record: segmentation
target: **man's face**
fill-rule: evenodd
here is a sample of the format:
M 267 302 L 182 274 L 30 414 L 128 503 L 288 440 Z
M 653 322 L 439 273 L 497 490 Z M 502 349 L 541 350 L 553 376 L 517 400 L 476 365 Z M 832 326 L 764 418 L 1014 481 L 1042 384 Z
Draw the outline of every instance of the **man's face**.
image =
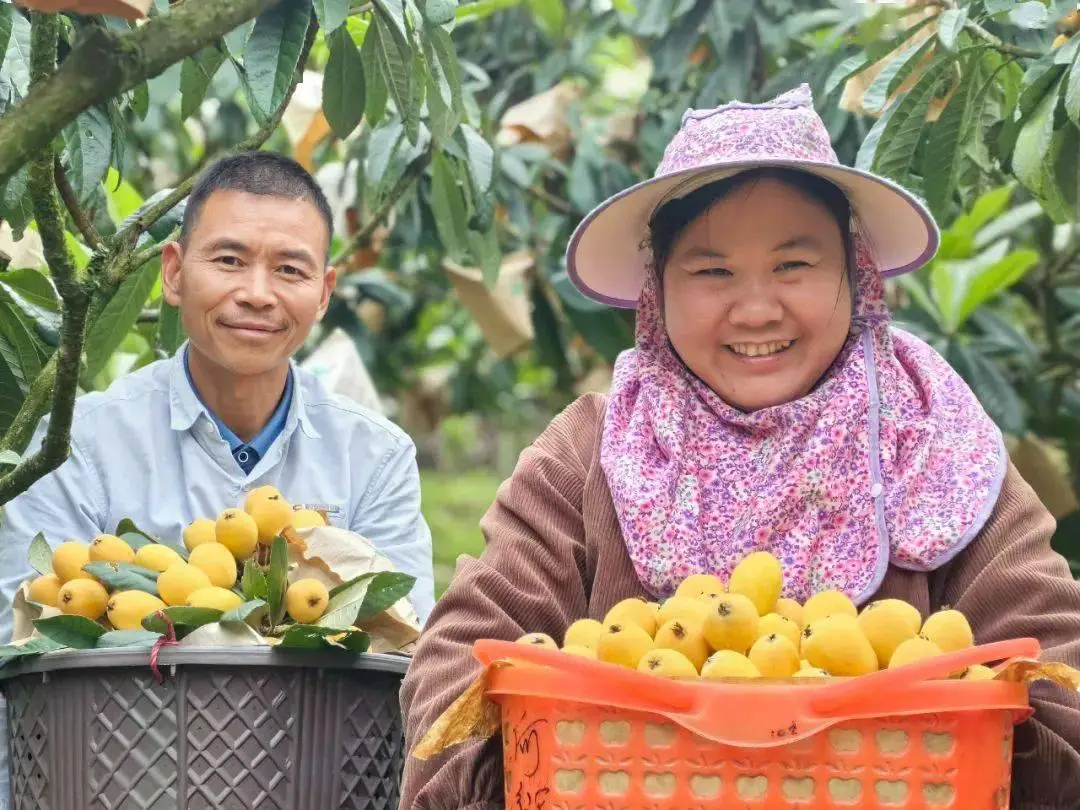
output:
M 227 190 L 213 193 L 205 202 L 184 246 L 174 242 L 167 245 L 162 255 L 163 291 L 168 303 L 178 307 L 192 348 L 215 365 L 239 376 L 259 375 L 284 365 L 325 311 L 336 282 L 336 272 L 325 263 L 329 234 L 317 207 L 305 200 Z

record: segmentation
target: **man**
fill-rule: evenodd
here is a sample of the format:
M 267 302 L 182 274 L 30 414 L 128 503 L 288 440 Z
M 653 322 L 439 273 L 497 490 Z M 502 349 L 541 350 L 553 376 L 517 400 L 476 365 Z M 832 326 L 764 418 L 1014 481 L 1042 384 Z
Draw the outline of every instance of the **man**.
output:
M 332 225 L 329 207 L 318 185 L 300 165 L 275 153 L 260 151 L 222 159 L 204 171 L 188 200 L 179 241 L 167 244 L 161 257 L 164 299 L 178 307 L 189 340 L 171 359 L 158 361 L 116 381 L 106 392 L 87 394 L 76 401 L 69 460 L 5 506 L 0 523 L 0 644 L 11 639 L 11 601 L 20 582 L 33 575 L 26 558 L 29 542 L 40 530 L 53 546 L 70 539 L 87 542 L 100 533 L 113 532 L 121 518 L 130 517 L 139 527 L 177 542 L 186 524 L 243 503 L 246 490 L 265 484 L 275 485 L 292 504 L 327 509 L 331 524 L 359 532 L 383 552 L 399 570 L 418 578 L 411 596 L 422 622 L 434 606 L 431 539 L 420 510 L 419 481 L 413 442 L 393 423 L 345 399 L 328 393 L 313 375 L 298 368 L 290 358 L 325 312 L 337 279 L 328 259 Z M 44 420 L 31 443 L 34 449 L 44 436 Z

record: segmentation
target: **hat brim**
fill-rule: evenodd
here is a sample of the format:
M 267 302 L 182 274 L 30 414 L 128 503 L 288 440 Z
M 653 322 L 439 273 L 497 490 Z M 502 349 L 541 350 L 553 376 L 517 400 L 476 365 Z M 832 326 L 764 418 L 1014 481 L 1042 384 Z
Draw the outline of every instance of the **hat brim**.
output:
M 697 167 L 643 181 L 606 200 L 584 218 L 573 233 L 567 251 L 567 269 L 569 277 L 585 296 L 604 304 L 627 309 L 635 308 L 648 271 L 650 252 L 646 240 L 649 220 L 657 206 L 679 186 L 693 180 L 693 188 L 757 168 L 773 167 L 797 169 L 823 177 L 838 186 L 847 195 L 861 230 L 869 239 L 883 275 L 892 276 L 914 271 L 930 260 L 939 246 L 940 232 L 930 212 L 912 193 L 885 178 L 838 164 L 784 159 L 762 159 L 705 167 Z

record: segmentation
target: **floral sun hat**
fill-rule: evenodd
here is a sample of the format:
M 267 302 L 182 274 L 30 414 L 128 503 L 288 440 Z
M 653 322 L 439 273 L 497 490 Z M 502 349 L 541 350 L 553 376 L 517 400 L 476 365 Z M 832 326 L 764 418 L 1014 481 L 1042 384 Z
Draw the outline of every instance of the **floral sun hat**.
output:
M 655 176 L 606 200 L 583 219 L 572 236 L 567 251 L 568 274 L 577 287 L 589 298 L 617 307 L 636 308 L 652 257 L 644 241 L 652 213 L 666 202 L 684 196 L 705 185 L 757 167 L 787 167 L 817 174 L 838 186 L 849 198 L 861 236 L 873 247 L 878 268 L 885 277 L 918 269 L 933 257 L 939 245 L 940 233 L 929 211 L 912 193 L 884 178 L 839 164 L 824 123 L 814 109 L 810 88 L 804 84 L 766 103 L 752 104 L 735 101 L 711 110 L 687 110 L 680 128 L 667 147 Z

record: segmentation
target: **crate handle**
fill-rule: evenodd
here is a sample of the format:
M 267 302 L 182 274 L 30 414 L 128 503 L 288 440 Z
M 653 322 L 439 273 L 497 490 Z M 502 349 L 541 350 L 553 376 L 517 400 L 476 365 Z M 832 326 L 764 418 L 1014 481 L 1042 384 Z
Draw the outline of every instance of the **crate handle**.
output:
M 701 681 L 667 681 L 658 689 L 655 676 L 607 663 L 513 642 L 481 640 L 474 643 L 474 655 L 485 665 L 501 659 L 539 666 L 530 685 L 527 668 L 522 668 L 522 684 L 511 691 L 659 714 L 702 737 L 724 744 L 746 747 L 771 747 L 807 738 L 851 716 L 880 714 L 888 706 L 890 694 L 903 694 L 903 687 L 944 676 L 971 665 L 1017 657 L 1037 657 L 1040 647 L 1035 639 L 1016 639 L 977 647 L 850 680 L 813 686 L 771 688 L 767 700 L 761 700 L 766 686 L 750 682 L 728 681 L 713 684 Z
M 828 684 L 816 690 L 809 700 L 810 709 L 819 714 L 846 714 L 854 707 L 894 690 L 909 687 L 923 681 L 939 679 L 972 666 L 1016 658 L 1037 658 L 1041 651 L 1039 643 L 1035 638 L 1019 638 L 982 645 L 916 662 L 894 669 L 887 669 L 846 681 Z

